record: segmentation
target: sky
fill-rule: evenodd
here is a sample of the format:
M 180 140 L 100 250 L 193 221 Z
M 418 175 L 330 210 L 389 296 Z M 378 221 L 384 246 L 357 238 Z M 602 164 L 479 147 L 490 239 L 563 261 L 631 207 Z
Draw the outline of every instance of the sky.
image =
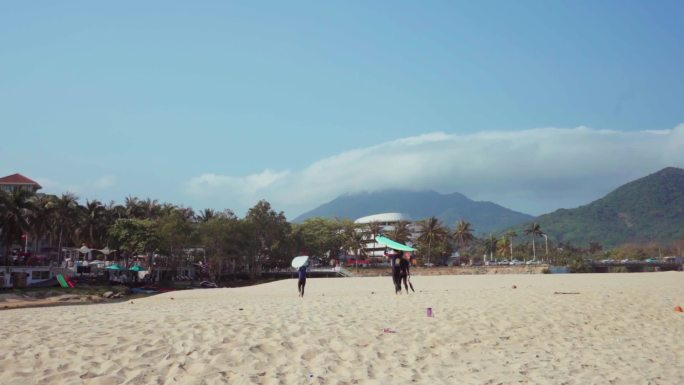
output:
M 396 188 L 462 193 L 475 200 L 488 200 L 521 212 L 536 215 L 589 203 L 627 182 L 669 166 L 684 167 L 684 5 L 679 1 L 288 1 L 168 1 L 45 1 L 4 3 L 0 8 L 0 175 L 19 173 L 39 182 L 46 193 L 74 192 L 84 200 L 123 201 L 128 195 L 195 208 L 233 209 L 239 216 L 263 198 L 291 219 L 342 194 Z

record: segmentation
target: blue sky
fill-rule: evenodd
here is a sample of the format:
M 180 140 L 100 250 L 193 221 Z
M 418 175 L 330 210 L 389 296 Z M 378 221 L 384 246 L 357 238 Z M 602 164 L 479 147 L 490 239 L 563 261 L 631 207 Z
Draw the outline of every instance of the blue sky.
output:
M 43 2 L 3 4 L 0 16 L 0 174 L 19 172 L 44 184 L 45 192 L 75 191 L 81 198 L 122 201 L 127 196 L 149 197 L 195 208 L 231 208 L 240 214 L 263 197 L 291 218 L 343 193 L 380 188 L 412 188 L 464 193 L 474 199 L 490 200 L 532 215 L 587 203 L 623 183 L 666 166 L 684 167 L 684 28 L 684 7 L 681 2 L 579 1 L 550 1 L 224 2 L 121 1 L 117 2 Z M 398 171 L 391 178 L 374 176 L 377 169 Z

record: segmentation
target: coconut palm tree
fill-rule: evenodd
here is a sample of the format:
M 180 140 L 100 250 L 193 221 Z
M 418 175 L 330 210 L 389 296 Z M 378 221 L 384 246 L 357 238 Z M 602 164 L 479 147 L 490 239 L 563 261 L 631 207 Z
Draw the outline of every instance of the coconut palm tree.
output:
M 510 242 L 508 238 L 504 235 L 497 242 L 497 255 L 498 255 L 505 258 L 506 254 L 508 254 L 510 246 Z M 512 253 L 511 255 L 511 260 L 512 258 Z
M 34 207 L 32 200 L 33 193 L 25 190 L 18 189 L 8 193 L 2 193 L 2 198 L 0 198 L 0 212 L 2 215 L 0 222 L 0 233 L 5 249 L 5 264 L 9 265 L 9 255 L 12 244 L 19 240 L 23 234 L 30 230 L 29 225 L 28 218 Z
M 360 230 L 358 226 L 352 222 L 348 222 L 343 224 L 343 228 L 342 232 L 343 236 L 343 248 L 347 250 L 352 251 L 355 255 L 356 267 L 357 272 L 358 270 L 358 260 L 360 257 L 365 255 L 365 251 L 366 241 L 364 233 Z
M 110 227 L 114 223 L 116 219 L 126 218 L 126 208 L 122 205 L 118 204 L 114 201 L 110 201 L 109 203 L 105 205 L 106 221 Z
M 473 230 L 470 223 L 464 220 L 459 220 L 456 225 L 456 228 L 453 233 L 453 238 L 456 244 L 460 247 L 465 247 L 474 240 Z
M 72 193 L 68 192 L 55 199 L 53 203 L 54 205 L 55 220 L 59 230 L 58 253 L 58 263 L 61 263 L 62 257 L 62 243 L 65 236 L 70 236 L 77 222 L 79 213 L 79 206 L 77 200 L 77 196 Z
M 376 236 L 382 234 L 383 229 L 383 225 L 380 222 L 376 221 L 371 221 L 365 225 L 365 232 L 367 236 L 368 236 L 370 240 L 374 240 Z
M 530 235 L 532 239 L 533 251 L 533 260 L 536 261 L 536 255 L 535 238 L 539 236 L 541 236 L 545 233 L 541 230 L 539 223 L 534 222 L 536 223 L 531 223 L 524 231 L 525 236 L 526 235 Z
M 508 242 L 510 249 L 510 255 L 511 261 L 513 258 L 513 238 L 517 236 L 517 233 L 515 232 L 516 231 L 510 230 L 506 232 L 504 236 L 507 238 L 508 238 Z
M 161 210 L 161 206 L 159 204 L 158 200 L 154 199 L 147 198 L 139 202 L 139 206 L 141 214 L 144 219 L 151 219 L 153 220 L 159 218 Z
M 106 232 L 106 208 L 99 200 L 87 201 L 84 207 L 82 220 L 79 226 L 83 229 L 80 231 L 86 235 L 86 240 L 90 247 L 103 246 L 101 243 L 104 237 L 104 233 Z
M 458 248 L 461 255 L 461 259 L 463 260 L 463 252 L 468 246 L 475 238 L 473 234 L 474 230 L 469 222 L 462 219 L 457 222 L 454 232 L 452 234 L 452 238 Z
M 217 216 L 217 215 L 216 211 L 210 208 L 207 208 L 202 210 L 201 209 L 200 213 L 195 216 L 196 221 L 200 223 L 205 223 Z
M 496 251 L 497 247 L 497 238 L 492 234 L 491 233 L 488 237 L 483 240 L 483 244 L 485 249 L 485 253 L 489 253 L 490 259 L 490 261 L 493 260 L 493 253 Z
M 440 220 L 433 216 L 424 220 L 419 223 L 420 229 L 419 231 L 420 235 L 418 239 L 420 241 L 428 244 L 427 263 L 430 264 L 431 248 L 433 243 L 442 242 L 448 238 L 449 232 L 443 225 Z
M 409 226 L 410 222 L 406 221 L 398 221 L 393 227 L 393 229 L 387 234 L 391 239 L 401 243 L 405 243 L 409 240 L 411 233 Z
M 133 218 L 143 218 L 143 211 L 140 200 L 137 197 L 129 196 L 126 197 L 124 202 L 125 212 L 126 218 L 132 219 Z
M 47 236 L 49 236 L 49 245 L 52 246 L 52 243 L 54 232 L 51 225 L 54 221 L 54 196 L 50 195 L 40 194 L 33 197 L 33 202 L 34 208 L 30 214 L 29 218 L 29 222 L 33 236 L 33 249 L 38 253 L 41 249 L 41 241 Z

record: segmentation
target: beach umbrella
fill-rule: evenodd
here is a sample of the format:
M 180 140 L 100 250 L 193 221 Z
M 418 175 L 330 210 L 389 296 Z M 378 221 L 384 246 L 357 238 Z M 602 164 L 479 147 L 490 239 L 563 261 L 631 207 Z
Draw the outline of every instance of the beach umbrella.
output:
M 106 257 L 117 250 L 112 250 L 107 247 L 109 246 L 107 246 L 103 249 L 97 249 L 97 250 L 105 255 L 105 260 L 108 258 Z
M 144 268 L 139 265 L 134 265 L 128 270 L 138 272 L 142 271 L 146 271 L 148 270 Z
M 108 248 L 108 246 L 103 249 L 99 249 L 97 250 L 103 253 L 103 254 L 107 256 L 112 253 L 116 251 L 117 250 L 112 250 Z

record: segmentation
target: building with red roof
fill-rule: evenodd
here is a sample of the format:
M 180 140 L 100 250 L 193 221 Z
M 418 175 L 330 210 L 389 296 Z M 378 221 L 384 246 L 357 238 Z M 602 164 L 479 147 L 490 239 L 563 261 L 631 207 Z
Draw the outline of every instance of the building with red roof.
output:
M 34 193 L 38 190 L 42 188 L 38 183 L 20 174 L 16 173 L 11 175 L 0 178 L 0 191 L 11 192 L 18 190 L 25 190 Z

